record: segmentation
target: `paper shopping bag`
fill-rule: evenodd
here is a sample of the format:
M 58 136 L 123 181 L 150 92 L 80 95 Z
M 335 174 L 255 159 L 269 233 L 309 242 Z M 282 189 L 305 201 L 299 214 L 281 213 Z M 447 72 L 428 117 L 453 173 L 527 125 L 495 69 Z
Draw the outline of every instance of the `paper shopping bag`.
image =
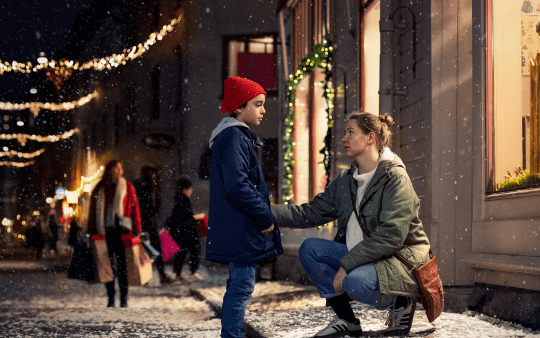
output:
M 199 239 L 200 238 L 206 237 L 208 228 L 208 219 L 206 214 L 204 213 L 194 214 L 194 218 L 196 222 L 196 226 Z
M 96 234 L 91 237 L 90 244 L 92 251 L 94 266 L 94 276 L 93 283 L 105 283 L 113 281 L 114 277 L 110 259 L 108 252 L 105 236 Z
M 180 250 L 180 248 L 170 235 L 165 229 L 162 229 L 159 234 L 161 243 L 162 249 L 163 260 L 166 261 L 171 258 L 174 254 Z
M 141 243 L 146 252 L 150 258 L 150 259 L 154 260 L 160 256 L 161 254 L 158 250 L 151 245 L 150 241 L 143 241 L 142 239 Z
M 138 286 L 146 284 L 152 277 L 153 270 L 152 269 L 152 261 L 144 249 L 141 243 L 140 237 L 130 234 L 121 236 L 124 246 L 128 278 L 128 284 L 131 286 Z

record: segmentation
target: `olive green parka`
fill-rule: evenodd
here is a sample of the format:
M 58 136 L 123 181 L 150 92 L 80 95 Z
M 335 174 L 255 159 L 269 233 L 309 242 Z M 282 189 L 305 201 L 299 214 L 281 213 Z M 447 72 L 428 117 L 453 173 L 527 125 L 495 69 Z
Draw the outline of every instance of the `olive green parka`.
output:
M 428 262 L 430 244 L 418 215 L 420 204 L 404 165 L 396 154 L 392 161 L 382 161 L 377 165 L 376 171 L 365 192 L 358 210 L 362 227 L 370 233 L 370 238 L 364 235 L 364 239 L 347 253 L 341 260 L 341 264 L 348 273 L 362 265 L 373 263 L 378 275 L 381 295 L 399 295 L 413 297 L 419 296 L 416 280 L 412 272 L 392 255 L 398 250 L 417 267 Z M 338 229 L 334 241 L 345 244 L 346 240 L 346 228 L 353 211 L 351 192 L 356 198 L 357 190 L 357 183 L 353 176 L 356 163 L 348 169 L 342 170 L 338 177 L 310 202 L 302 205 L 273 205 L 272 209 L 277 227 L 306 228 L 319 226 L 337 219 Z

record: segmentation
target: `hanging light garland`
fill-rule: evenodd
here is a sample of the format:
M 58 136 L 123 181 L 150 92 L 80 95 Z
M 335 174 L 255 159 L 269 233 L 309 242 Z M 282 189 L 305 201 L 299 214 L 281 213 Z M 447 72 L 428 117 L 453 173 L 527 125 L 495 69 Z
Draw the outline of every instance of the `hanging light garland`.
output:
M 84 70 L 91 69 L 100 71 L 123 65 L 141 56 L 153 45 L 158 41 L 162 40 L 181 20 L 182 16 L 180 15 L 162 28 L 159 32 L 153 32 L 145 42 L 132 47 L 124 49 L 121 54 L 115 54 L 102 58 L 95 58 L 81 64 L 77 61 L 63 59 L 59 61 L 53 60 L 33 66 L 30 62 L 25 63 L 14 61 L 10 63 L 0 61 L 0 76 L 5 72 L 16 72 L 27 73 L 36 72 L 45 69 L 51 69 L 51 71 L 63 74 L 69 73 L 68 69 L 77 70 Z
M 56 135 L 41 136 L 41 135 L 17 134 L 0 134 L 0 140 L 10 140 L 15 139 L 22 145 L 20 146 L 25 146 L 28 140 L 39 142 L 47 142 L 52 143 L 64 140 L 70 137 L 74 134 L 79 132 L 79 128 L 76 128 L 62 134 Z
M 0 166 L 4 166 L 11 167 L 9 166 L 18 167 L 20 168 L 35 164 L 36 161 L 24 162 L 16 162 L 4 161 L 0 161 Z
M 76 101 L 67 102 L 59 103 L 54 103 L 32 102 L 22 103 L 0 102 L 0 110 L 11 110 L 9 111 L 17 110 L 21 111 L 27 109 L 28 109 L 37 117 L 42 109 L 45 109 L 53 111 L 65 111 L 73 109 L 84 105 L 91 101 L 94 98 L 98 97 L 98 92 L 96 91 Z
M 294 145 L 294 132 L 295 128 L 294 123 L 295 117 L 294 110 L 295 90 L 298 86 L 303 78 L 318 67 L 325 68 L 324 95 L 327 103 L 327 113 L 328 131 L 330 134 L 325 137 L 325 145 L 321 151 L 324 156 L 323 164 L 325 168 L 326 173 L 329 174 L 330 168 L 330 157 L 331 129 L 333 125 L 333 104 L 334 90 L 331 85 L 331 75 L 329 69 L 333 47 L 328 45 L 326 38 L 322 44 L 317 44 L 313 50 L 309 52 L 307 56 L 302 59 L 297 71 L 293 74 L 289 75 L 287 82 L 289 98 L 288 109 L 288 114 L 285 120 L 284 149 L 284 156 L 285 172 L 284 183 L 282 188 L 284 201 L 285 204 L 292 204 L 294 197 L 292 183 L 293 173 L 295 162 L 293 155 Z
M 44 152 L 45 152 L 45 149 L 40 149 L 40 150 L 30 153 L 26 153 L 18 152 L 14 150 L 2 151 L 0 153 L 0 157 L 3 157 L 8 156 L 11 158 L 15 156 L 28 159 L 36 157 L 40 155 Z

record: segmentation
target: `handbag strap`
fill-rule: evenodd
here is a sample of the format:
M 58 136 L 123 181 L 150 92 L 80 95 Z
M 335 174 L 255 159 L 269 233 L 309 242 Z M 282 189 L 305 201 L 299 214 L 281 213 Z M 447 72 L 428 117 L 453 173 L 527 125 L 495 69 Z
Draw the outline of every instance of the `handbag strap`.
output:
M 356 209 L 356 204 L 354 196 L 352 192 L 352 183 L 351 185 L 350 194 L 352 205 L 353 205 L 353 209 L 359 225 L 363 233 L 364 233 L 369 239 L 370 235 L 362 226 L 362 225 L 357 208 Z
M 370 235 L 362 226 L 362 223 L 359 216 L 358 210 L 357 210 L 354 196 L 352 192 L 352 183 L 351 185 L 350 194 L 351 200 L 353 207 L 353 209 L 359 225 L 365 236 L 366 235 L 369 239 Z M 413 263 L 406 258 L 400 253 L 396 251 L 393 255 L 408 268 L 411 270 L 415 269 L 415 267 Z M 429 252 L 429 256 L 431 260 L 434 256 L 431 247 L 430 247 Z

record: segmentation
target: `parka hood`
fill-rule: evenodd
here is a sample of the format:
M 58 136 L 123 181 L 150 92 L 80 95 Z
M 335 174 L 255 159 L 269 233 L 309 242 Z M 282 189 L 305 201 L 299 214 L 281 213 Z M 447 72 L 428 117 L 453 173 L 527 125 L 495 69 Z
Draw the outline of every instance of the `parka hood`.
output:
M 210 149 L 212 149 L 214 144 L 214 142 L 217 137 L 221 132 L 227 128 L 232 127 L 244 127 L 248 129 L 249 129 L 248 125 L 244 123 L 239 121 L 235 118 L 231 117 L 227 117 L 223 119 L 213 131 L 209 140 L 209 145 Z

